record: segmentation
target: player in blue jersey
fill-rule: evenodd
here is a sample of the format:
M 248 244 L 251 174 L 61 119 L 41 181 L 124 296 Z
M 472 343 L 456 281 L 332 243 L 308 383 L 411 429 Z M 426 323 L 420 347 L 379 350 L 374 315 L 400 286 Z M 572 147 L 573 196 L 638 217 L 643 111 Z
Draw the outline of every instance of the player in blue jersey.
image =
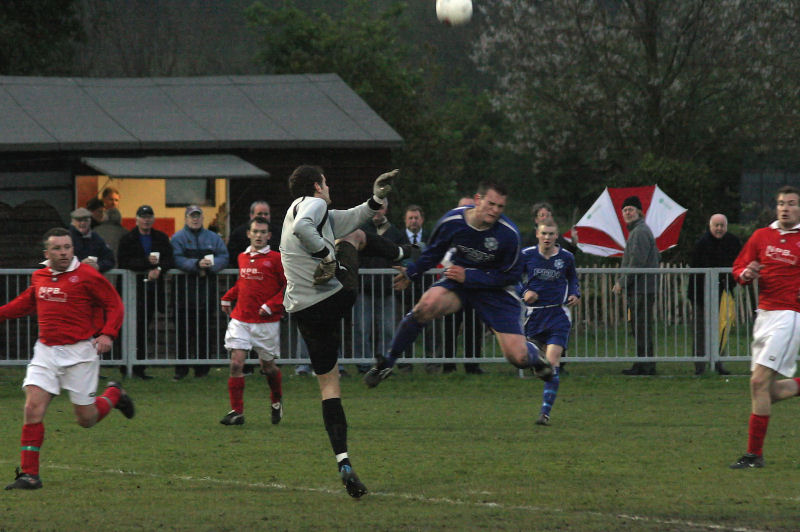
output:
M 561 356 L 567 346 L 571 326 L 570 307 L 577 305 L 580 299 L 580 292 L 573 254 L 557 245 L 558 229 L 554 220 L 551 219 L 538 223 L 536 234 L 538 245 L 526 248 L 522 251 L 522 259 L 525 281 L 522 287 L 523 300 L 528 307 L 525 334 L 528 339 L 545 349 L 546 357 L 553 367 L 553 377 L 544 386 L 542 406 L 536 424 L 543 425 L 550 425 L 550 413 L 558 392 L 559 382 L 559 371 Z
M 374 387 L 390 375 L 397 358 L 413 343 L 422 329 L 432 320 L 457 311 L 470 304 L 484 323 L 494 331 L 501 349 L 507 360 L 519 368 L 531 368 L 535 375 L 545 380 L 552 376 L 552 368 L 533 343 L 527 342 L 522 330 L 524 307 L 515 289 L 521 278 L 522 266 L 520 261 L 521 239 L 518 229 L 502 212 L 505 208 L 507 193 L 505 188 L 495 183 L 481 182 L 474 197 L 474 204 L 452 209 L 438 221 L 420 258 L 403 270 L 394 280 L 395 289 L 403 290 L 426 271 L 441 262 L 446 268 L 441 279 L 425 291 L 415 306 L 401 321 L 396 330 L 388 355 L 376 354 L 376 365 L 365 374 L 364 381 L 370 387 Z

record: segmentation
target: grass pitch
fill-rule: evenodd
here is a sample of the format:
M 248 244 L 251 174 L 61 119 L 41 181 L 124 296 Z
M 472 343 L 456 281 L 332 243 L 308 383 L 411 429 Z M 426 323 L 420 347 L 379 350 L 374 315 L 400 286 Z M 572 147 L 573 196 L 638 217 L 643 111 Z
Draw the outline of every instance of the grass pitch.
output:
M 284 367 L 285 418 L 279 426 L 270 425 L 266 383 L 260 377 L 248 376 L 245 397 L 246 425 L 228 428 L 218 421 L 229 410 L 226 368 L 214 369 L 208 378 L 170 382 L 171 369 L 152 369 L 153 381 L 128 380 L 124 383 L 137 404 L 137 416 L 129 421 L 116 412 L 89 431 L 76 425 L 66 396 L 54 398 L 45 421 L 46 436 L 41 455 L 42 491 L 2 491 L 0 530 L 443 530 L 797 530 L 799 517 L 797 488 L 800 429 L 795 422 L 800 400 L 775 404 L 765 449 L 767 468 L 735 472 L 727 467 L 745 451 L 749 410 L 747 366 L 730 364 L 739 375 L 693 377 L 693 364 L 660 364 L 658 377 L 622 377 L 619 365 L 570 364 L 563 378 L 549 428 L 534 425 L 541 399 L 542 382 L 531 378 L 523 379 L 507 364 L 483 364 L 490 373 L 480 376 L 459 374 L 429 376 L 418 366 L 413 374 L 396 376 L 369 391 L 356 375 L 342 380 L 352 462 L 371 493 L 357 501 L 349 498 L 339 480 L 324 428 L 315 378 L 295 377 L 290 367 Z M 19 438 L 23 397 L 19 385 L 25 368 L 1 368 L 0 377 L 1 484 L 11 481 L 19 458 Z M 104 368 L 101 373 L 116 377 L 116 369 Z

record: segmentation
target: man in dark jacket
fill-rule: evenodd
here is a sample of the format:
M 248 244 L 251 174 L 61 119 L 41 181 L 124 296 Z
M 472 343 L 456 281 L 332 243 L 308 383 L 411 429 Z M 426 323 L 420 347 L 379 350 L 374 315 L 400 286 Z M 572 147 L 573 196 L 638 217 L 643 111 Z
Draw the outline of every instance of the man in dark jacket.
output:
M 618 276 L 613 289 L 613 293 L 620 294 L 624 286 L 627 303 L 631 316 L 638 357 L 654 357 L 653 343 L 654 337 L 654 306 L 657 282 L 656 275 L 646 274 L 623 274 Z M 641 201 L 636 195 L 623 200 L 622 216 L 627 226 L 629 233 L 621 264 L 621 268 L 659 268 L 659 252 L 652 232 L 645 222 Z M 655 375 L 655 362 L 638 362 L 622 372 L 627 375 Z
M 709 228 L 697 241 L 692 252 L 690 266 L 697 268 L 708 268 L 731 267 L 742 247 L 740 240 L 734 235 L 727 232 L 728 223 L 725 215 L 717 213 L 711 216 L 709 223 Z M 705 298 L 703 280 L 703 276 L 699 274 L 691 276 L 688 296 L 694 307 L 694 356 L 705 356 L 705 332 L 706 326 L 704 313 Z M 732 304 L 731 294 L 735 286 L 735 282 L 731 274 L 720 274 L 718 279 L 719 301 L 724 298 Z M 731 373 L 724 368 L 721 362 L 716 362 L 715 369 L 721 376 Z M 706 362 L 696 362 L 695 374 L 702 374 L 706 368 Z M 729 323 L 720 338 L 720 352 L 725 344 L 725 334 L 729 329 Z
M 115 260 L 113 252 L 101 237 L 91 230 L 91 212 L 85 208 L 79 208 L 71 212 L 71 225 L 69 229 L 73 244 L 75 257 L 81 262 L 90 265 L 102 273 L 114 268 Z
M 257 217 L 261 217 L 266 219 L 270 225 L 272 236 L 269 242 L 270 248 L 277 251 L 279 248 L 281 228 L 275 224 L 271 224 L 271 208 L 268 202 L 264 200 L 256 200 L 251 203 L 249 211 L 249 218 L 247 222 L 233 229 L 230 233 L 227 245 L 229 259 L 234 265 L 239 254 L 243 252 L 250 244 L 247 234 L 250 225 L 250 221 Z
M 173 249 L 168 236 L 164 233 L 152 228 L 155 220 L 153 208 L 148 205 L 142 205 L 136 211 L 136 227 L 121 238 L 118 247 L 118 263 L 120 268 L 132 270 L 137 273 L 136 284 L 137 319 L 137 360 L 144 360 L 149 351 L 156 351 L 156 335 L 148 335 L 149 326 L 156 323 L 156 309 L 164 313 L 166 306 L 166 296 L 164 278 L 167 271 L 174 267 Z M 152 378 L 145 373 L 146 365 L 136 365 L 133 369 L 133 375 L 146 380 Z M 121 370 L 126 373 L 124 365 Z

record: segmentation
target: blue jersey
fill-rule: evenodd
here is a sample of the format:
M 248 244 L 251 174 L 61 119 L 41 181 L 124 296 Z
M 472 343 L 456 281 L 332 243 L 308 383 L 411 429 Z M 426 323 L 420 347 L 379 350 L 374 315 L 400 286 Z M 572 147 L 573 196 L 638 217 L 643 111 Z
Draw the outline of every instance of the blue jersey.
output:
M 416 262 L 408 266 L 406 274 L 412 281 L 429 269 L 439 264 L 446 255 L 450 263 L 464 267 L 466 275 L 463 287 L 468 289 L 477 288 L 498 288 L 516 284 L 521 280 L 522 266 L 520 259 L 521 239 L 518 229 L 505 215 L 501 215 L 497 222 L 490 227 L 482 230 L 476 229 L 468 224 L 465 218 L 465 212 L 476 207 L 469 205 L 454 209 L 445 214 L 437 223 L 422 254 Z
M 537 246 L 525 248 L 522 252 L 522 259 L 526 280 L 522 286 L 522 295 L 527 290 L 535 291 L 539 296 L 532 306 L 528 308 L 528 315 L 525 324 L 525 335 L 545 345 L 552 344 L 567 347 L 571 325 L 569 310 L 565 305 L 569 295 L 581 296 L 572 253 L 560 248 L 556 254 L 547 259 L 542 256 Z
M 522 296 L 526 290 L 536 291 L 538 298 L 533 304 L 534 308 L 549 306 L 559 306 L 565 304 L 570 295 L 580 296 L 580 292 L 573 254 L 563 248 L 559 248 L 557 253 L 547 259 L 542 256 L 537 245 L 523 249 L 522 254 L 525 281 L 522 287 Z

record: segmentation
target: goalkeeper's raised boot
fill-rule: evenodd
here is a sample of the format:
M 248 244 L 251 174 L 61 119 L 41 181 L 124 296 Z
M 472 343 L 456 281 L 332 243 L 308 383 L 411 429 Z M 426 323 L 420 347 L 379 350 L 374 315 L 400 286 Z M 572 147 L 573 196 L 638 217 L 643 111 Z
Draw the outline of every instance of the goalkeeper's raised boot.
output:
M 367 493 L 367 488 L 359 479 L 350 465 L 343 465 L 340 471 L 342 481 L 346 488 L 348 494 L 354 498 L 359 498 Z
M 117 409 L 128 419 L 133 418 L 135 414 L 135 409 L 134 402 L 123 388 L 120 383 L 113 381 L 109 381 L 107 386 L 110 388 L 112 387 L 120 390 L 120 396 L 115 407 Z
M 728 466 L 732 469 L 739 469 L 760 468 L 764 467 L 765 462 L 763 456 L 750 453 L 745 453 L 738 461 Z
M 20 489 L 30 490 L 39 489 L 42 487 L 42 482 L 39 477 L 39 475 L 34 475 L 26 473 L 20 473 L 19 467 L 16 470 L 16 476 L 15 481 L 5 487 L 5 490 Z
M 385 359 L 382 355 L 379 354 L 375 356 L 376 362 L 374 366 L 364 375 L 364 383 L 370 388 L 374 388 L 384 380 L 390 376 L 393 368 L 388 366 Z
M 242 425 L 246 422 L 243 413 L 239 413 L 234 410 L 229 411 L 220 421 L 221 424 L 230 426 L 231 425 Z

